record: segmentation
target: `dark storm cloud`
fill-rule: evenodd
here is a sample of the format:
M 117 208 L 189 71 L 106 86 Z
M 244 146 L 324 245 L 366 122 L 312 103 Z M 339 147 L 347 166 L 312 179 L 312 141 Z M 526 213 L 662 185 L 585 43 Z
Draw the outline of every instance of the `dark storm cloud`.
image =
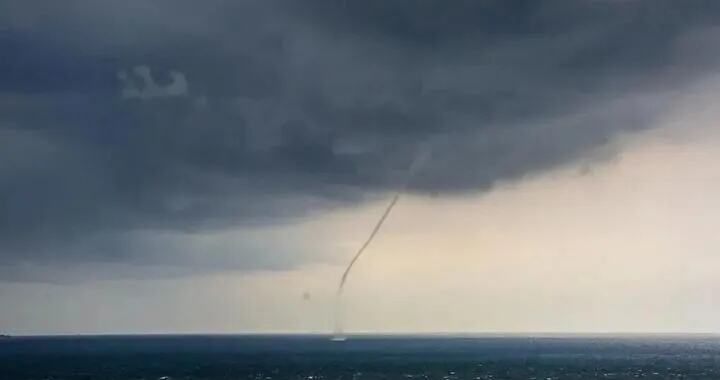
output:
M 440 190 L 448 194 L 486 190 L 499 180 L 509 180 L 597 154 L 622 134 L 647 128 L 674 91 L 717 68 L 713 55 L 695 53 L 714 46 L 714 22 L 720 14 L 720 5 L 713 1 L 475 1 L 406 0 L 224 1 L 103 1 L 75 0 L 66 2 L 0 2 L 0 239 L 0 264 L 64 262 L 137 262 L 182 260 L 179 239 L 147 238 L 154 233 L 198 234 L 236 226 L 273 225 L 339 205 L 363 201 L 369 194 L 394 189 L 419 144 L 431 144 L 434 157 L 410 187 L 416 191 Z M 223 266 L 252 269 L 290 267 L 310 258 L 258 248 L 256 242 L 237 242 L 237 260 L 221 260 Z

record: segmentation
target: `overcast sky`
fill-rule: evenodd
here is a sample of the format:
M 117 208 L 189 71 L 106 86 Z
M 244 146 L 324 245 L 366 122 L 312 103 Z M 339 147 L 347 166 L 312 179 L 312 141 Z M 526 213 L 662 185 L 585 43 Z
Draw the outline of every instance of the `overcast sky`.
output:
M 716 100 L 720 94 L 719 3 L 715 1 L 613 0 L 560 1 L 378 0 L 250 1 L 132 0 L 0 1 L 0 279 L 0 333 L 262 332 L 323 332 L 331 329 L 334 291 L 342 271 L 396 191 L 404 194 L 380 234 L 352 273 L 346 295 L 347 328 L 351 331 L 413 332 L 630 331 L 720 331 L 720 285 L 717 281 L 720 176 Z M 430 152 L 405 189 L 406 172 L 419 152 Z

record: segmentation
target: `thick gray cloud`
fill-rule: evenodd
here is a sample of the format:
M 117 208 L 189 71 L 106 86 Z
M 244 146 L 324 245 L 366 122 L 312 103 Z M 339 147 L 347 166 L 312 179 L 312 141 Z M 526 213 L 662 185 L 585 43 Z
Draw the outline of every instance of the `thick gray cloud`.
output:
M 411 186 L 413 190 L 451 194 L 486 190 L 499 180 L 509 180 L 595 155 L 625 133 L 646 129 L 674 92 L 712 72 L 718 65 L 714 55 L 698 53 L 713 48 L 720 5 L 714 1 L 457 1 L 427 0 L 203 1 L 122 1 L 73 0 L 61 3 L 0 1 L 0 228 L 0 264 L 9 272 L 21 264 L 111 262 L 143 264 L 182 261 L 182 238 L 165 238 L 163 234 L 197 234 L 231 227 L 279 224 L 394 189 L 420 143 L 431 145 L 433 157 Z M 296 265 L 306 259 L 291 247 L 263 250 L 255 240 L 218 250 L 237 250 L 236 260 L 224 257 L 212 266 L 189 260 L 196 267 L 279 268 Z

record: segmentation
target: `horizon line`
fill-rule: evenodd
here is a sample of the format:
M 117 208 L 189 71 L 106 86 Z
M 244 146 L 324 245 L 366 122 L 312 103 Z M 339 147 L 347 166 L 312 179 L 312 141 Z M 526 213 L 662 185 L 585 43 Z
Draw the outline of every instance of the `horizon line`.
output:
M 607 337 L 678 336 L 720 336 L 720 331 L 702 331 L 698 332 L 678 331 L 659 331 L 637 332 L 610 331 L 602 332 L 583 331 L 569 332 L 546 331 L 498 332 L 383 332 L 361 331 L 345 333 L 344 336 L 360 338 L 384 337 L 407 338 L 492 338 L 514 337 L 519 338 L 562 338 L 585 337 Z M 145 337 L 151 337 L 250 337 L 333 337 L 333 332 L 305 332 L 241 331 L 239 332 L 134 332 L 72 333 L 25 333 L 15 334 L 8 332 L 0 332 L 0 336 L 16 338 L 31 337 Z

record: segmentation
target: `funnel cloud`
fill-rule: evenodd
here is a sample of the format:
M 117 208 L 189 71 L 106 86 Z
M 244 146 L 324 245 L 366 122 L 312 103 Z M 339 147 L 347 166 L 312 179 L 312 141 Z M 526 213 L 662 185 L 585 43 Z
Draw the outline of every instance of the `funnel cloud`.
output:
M 59 8 L 50 2 L 0 1 L 0 230 L 0 281 L 81 283 L 101 278 L 147 278 L 184 276 L 229 271 L 288 270 L 310 264 L 344 262 L 342 254 L 317 255 L 302 236 L 290 241 L 271 237 L 280 230 L 334 211 L 353 208 L 404 190 L 396 179 L 404 174 L 418 144 L 433 140 L 433 158 L 405 190 L 409 192 L 442 193 L 444 197 L 482 193 L 497 186 L 578 162 L 590 165 L 613 156 L 620 141 L 650 129 L 683 89 L 714 75 L 720 64 L 713 52 L 719 40 L 720 3 L 705 1 L 443 1 L 439 0 L 255 1 L 74 0 Z

